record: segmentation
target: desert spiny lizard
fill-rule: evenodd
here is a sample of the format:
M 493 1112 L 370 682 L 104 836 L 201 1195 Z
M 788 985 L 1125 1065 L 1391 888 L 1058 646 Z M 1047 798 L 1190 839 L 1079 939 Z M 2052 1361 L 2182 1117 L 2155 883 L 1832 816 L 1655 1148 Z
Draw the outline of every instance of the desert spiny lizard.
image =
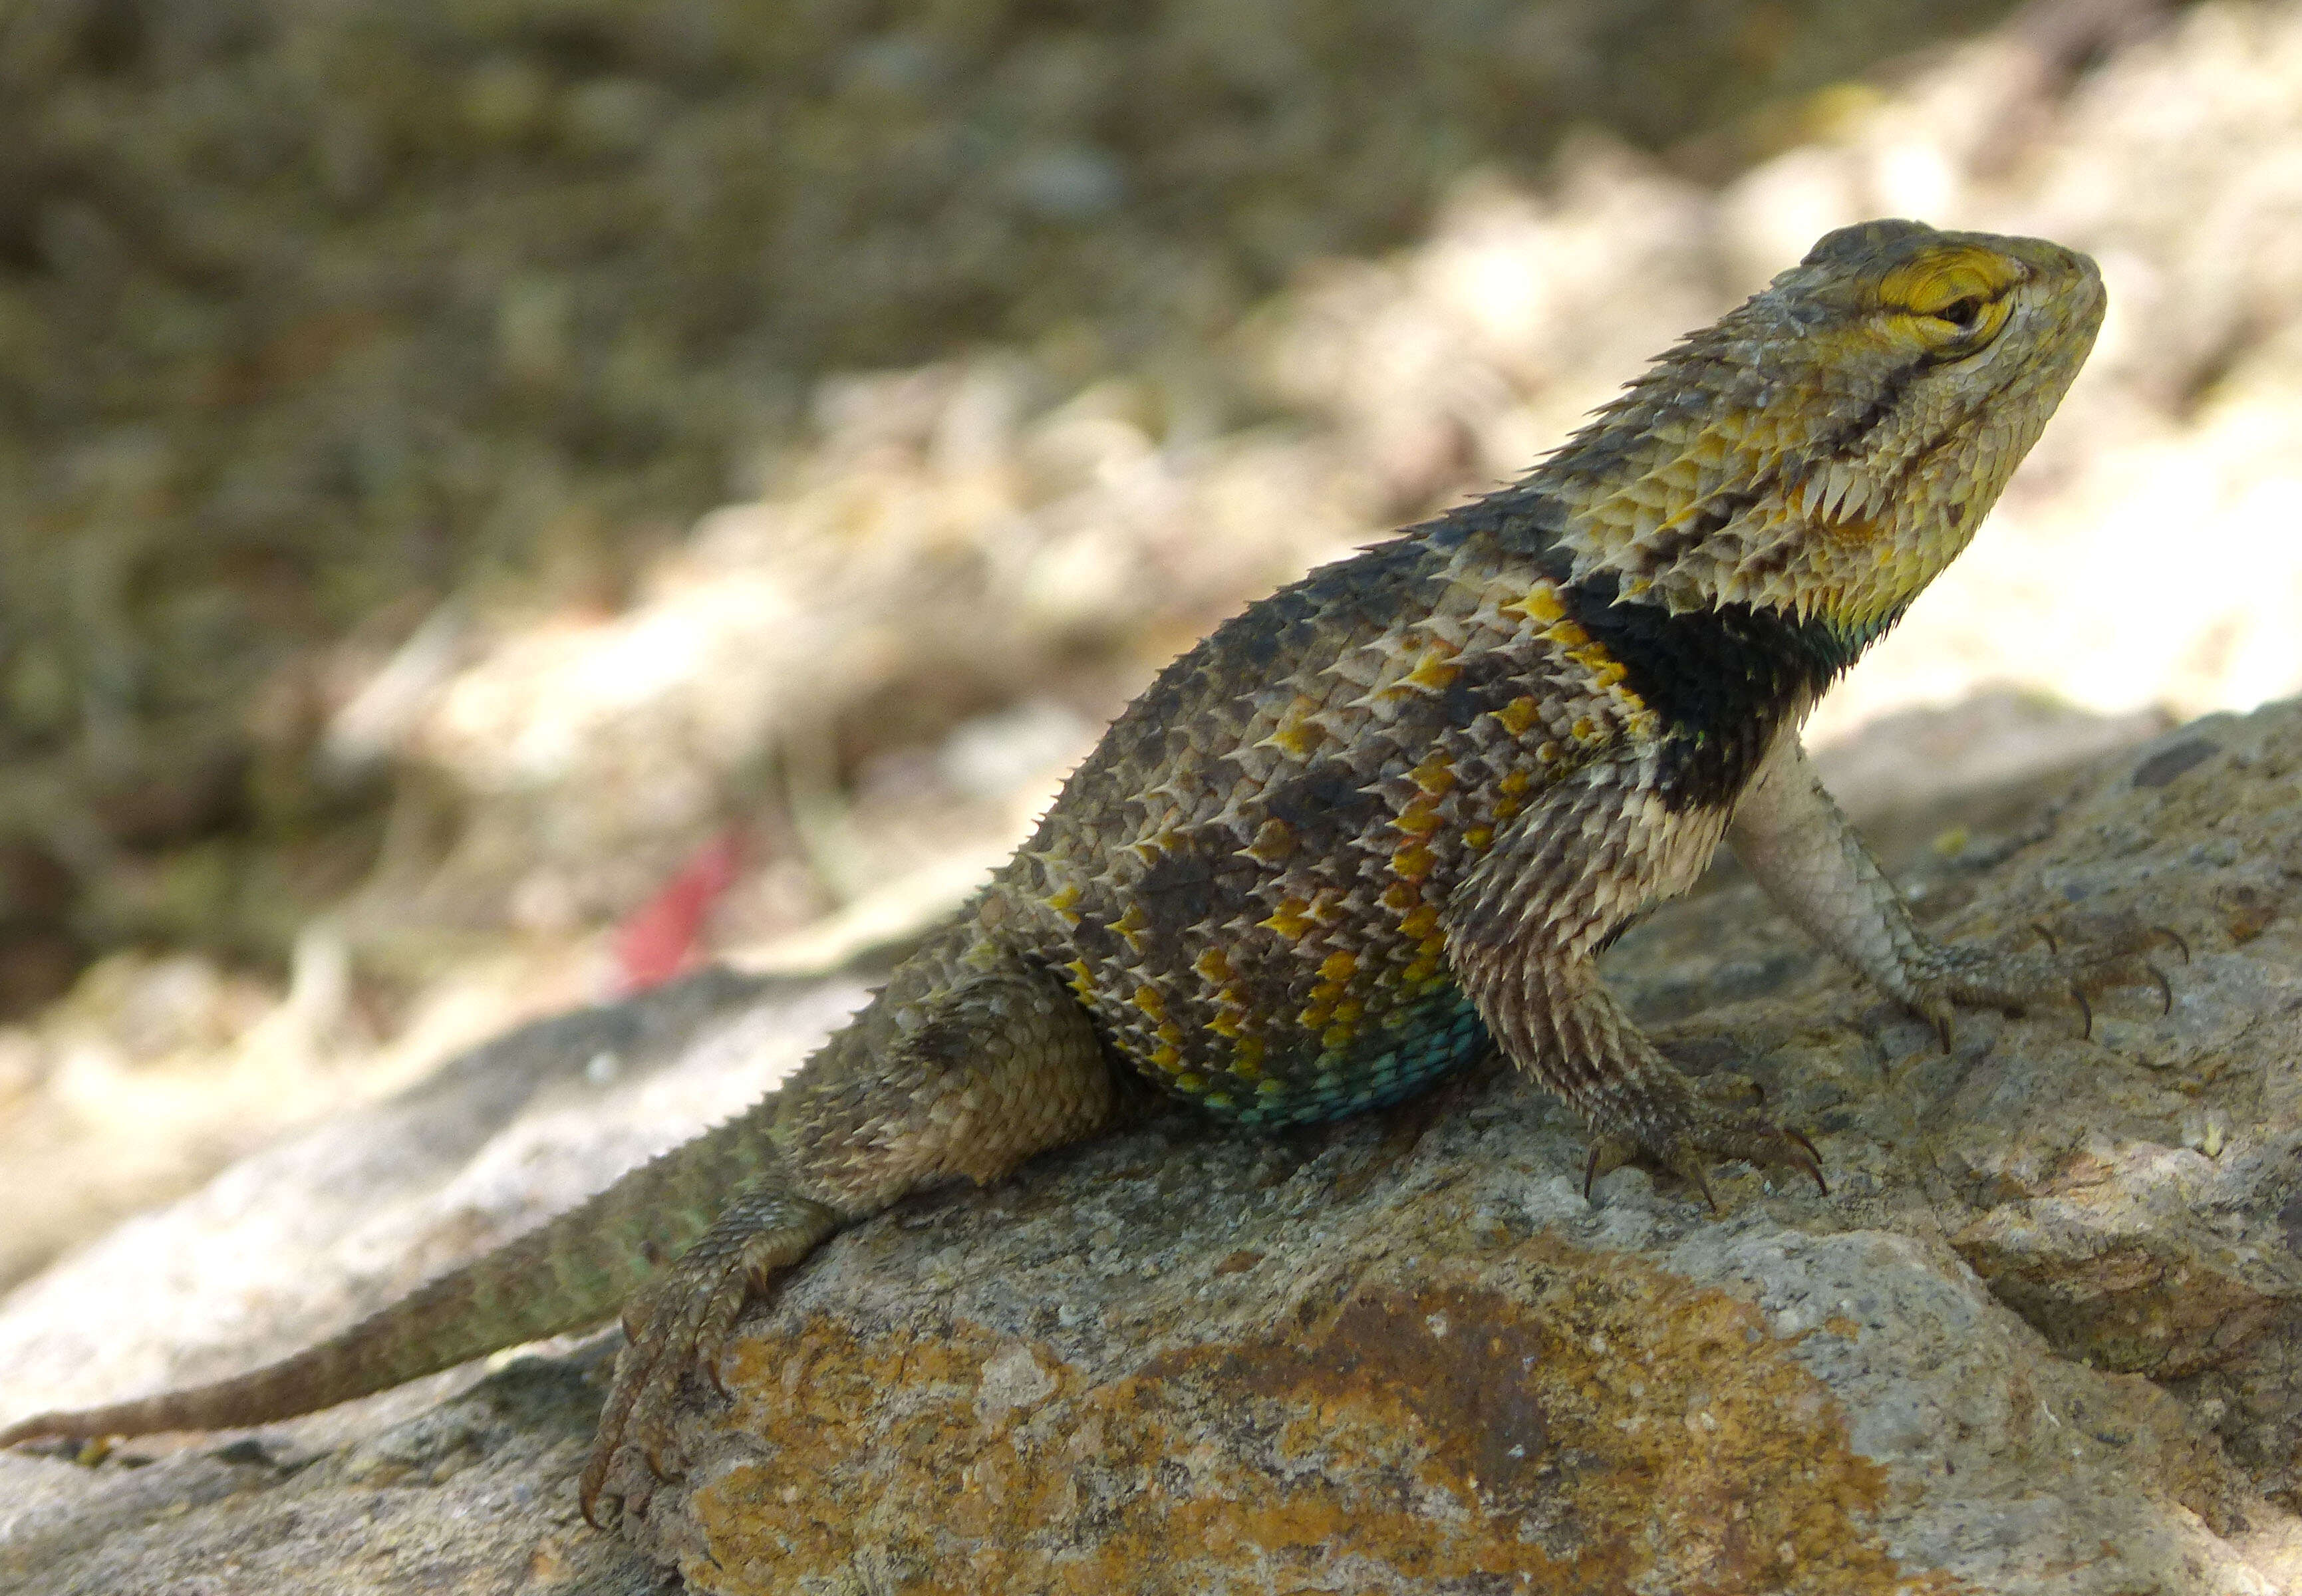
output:
M 999 1180 L 1032 1155 L 1110 1125 L 1124 1068 L 1224 1119 L 1266 1127 L 1321 1121 L 1400 1100 L 1496 1048 L 1587 1117 L 1597 1158 L 1639 1156 L 1701 1184 L 1710 1162 L 1734 1158 L 1822 1174 L 1807 1138 L 1686 1079 L 1661 1058 L 1600 981 L 1593 958 L 1643 908 L 1688 887 L 1724 839 L 1798 924 L 1890 995 L 1945 1028 L 1955 1003 L 2015 1004 L 2067 981 L 2071 955 L 1944 947 L 1928 939 L 1808 769 L 1797 732 L 1816 700 L 1963 547 L 2055 407 L 2092 344 L 2105 301 L 2094 264 L 2055 244 L 1881 220 L 1831 232 L 1766 290 L 1669 351 L 1523 480 L 1341 560 L 1249 607 L 1169 667 L 1115 722 L 1012 861 L 777 1093 L 561 1216 L 311 1349 L 239 1378 L 106 1407 L 22 1420 L 0 1442 L 247 1425 L 315 1409 L 621 1311 L 627 1339 L 580 1493 L 588 1516 L 604 1495 L 639 1508 L 658 1468 L 676 1466 L 669 1421 L 687 1373 L 710 1368 L 744 1306 L 835 1232 L 945 1177 Z

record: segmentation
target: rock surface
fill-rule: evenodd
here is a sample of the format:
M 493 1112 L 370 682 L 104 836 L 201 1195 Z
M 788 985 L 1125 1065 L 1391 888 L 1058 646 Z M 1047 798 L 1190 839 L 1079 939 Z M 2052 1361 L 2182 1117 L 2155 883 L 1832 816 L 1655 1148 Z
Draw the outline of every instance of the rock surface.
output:
M 1953 1051 L 1811 952 L 1731 877 L 1639 928 L 1612 955 L 1611 977 L 1690 1066 L 1742 1069 L 1826 1154 L 1830 1197 L 1737 1168 L 1718 1180 L 1718 1218 L 1686 1189 L 1624 1169 L 1581 1196 L 1582 1138 L 1566 1113 L 1505 1072 L 1467 1081 L 1399 1113 L 1264 1141 L 1171 1113 L 1036 1164 L 1007 1187 L 928 1197 L 835 1240 L 745 1327 L 724 1367 L 734 1401 L 693 1409 L 687 1474 L 660 1490 L 627 1546 L 582 1529 L 571 1491 L 609 1339 L 434 1381 L 248 1437 L 130 1443 L 99 1468 L 0 1456 L 0 1579 L 22 1592 L 302 1590 L 639 1591 L 660 1559 L 698 1591 L 1473 1591 L 2272 1592 L 2302 1586 L 2297 1151 L 2302 1141 L 2302 703 L 2197 722 L 2096 765 L 2002 836 L 1950 830 L 1907 879 L 1939 933 L 2016 939 L 2041 922 L 2071 937 L 2125 914 L 2171 928 L 2168 1012 L 2148 979 L 2095 995 L 2091 1038 L 2074 1008 L 1962 1016 Z M 517 1032 L 387 1106 L 242 1164 L 193 1199 L 122 1231 L 20 1291 L 0 1315 L 0 1381 L 10 1410 L 206 1375 L 282 1351 L 567 1201 L 589 1180 L 748 1097 L 858 999 L 861 985 L 713 976 Z

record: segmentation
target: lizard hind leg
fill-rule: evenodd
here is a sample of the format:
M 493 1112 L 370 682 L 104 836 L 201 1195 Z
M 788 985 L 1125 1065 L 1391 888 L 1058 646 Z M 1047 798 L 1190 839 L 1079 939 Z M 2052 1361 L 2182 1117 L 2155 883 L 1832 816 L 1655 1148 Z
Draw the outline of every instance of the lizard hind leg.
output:
M 654 1483 L 677 1474 L 683 1463 L 673 1429 L 686 1374 L 695 1369 L 718 1385 L 717 1359 L 748 1301 L 792 1270 L 836 1230 L 885 1209 L 909 1192 L 954 1176 L 986 1183 L 1002 1178 L 1035 1153 L 1082 1138 L 1109 1123 L 1116 1109 L 1116 1085 L 1085 1011 L 1060 981 L 1004 953 L 979 947 L 946 978 L 902 970 L 873 1005 L 816 1054 L 769 1103 L 774 1154 L 768 1171 L 729 1200 L 697 1243 L 628 1300 L 622 1318 L 626 1339 L 578 1493 L 586 1519 L 598 1526 L 600 1498 L 613 1494 L 623 1510 L 643 1512 Z M 636 1489 L 610 1493 L 610 1480 L 630 1481 Z

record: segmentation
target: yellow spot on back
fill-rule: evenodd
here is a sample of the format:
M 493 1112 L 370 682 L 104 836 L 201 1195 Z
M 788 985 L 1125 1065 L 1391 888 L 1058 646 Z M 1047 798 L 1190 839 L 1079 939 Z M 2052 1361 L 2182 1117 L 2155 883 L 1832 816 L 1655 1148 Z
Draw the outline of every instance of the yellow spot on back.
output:
M 1348 951 L 1338 951 L 1329 954 L 1319 968 L 1322 979 L 1332 982 L 1346 982 L 1356 970 L 1357 963 L 1357 956 Z
M 1259 928 L 1272 929 L 1280 936 L 1290 941 L 1298 939 L 1314 927 L 1307 914 L 1308 905 L 1303 899 L 1290 897 L 1284 900 L 1273 914 L 1259 924 Z
M 1533 697 L 1522 695 L 1503 708 L 1493 712 L 1496 718 L 1514 737 L 1522 735 L 1539 720 L 1539 705 Z
M 1277 864 L 1292 856 L 1298 846 L 1293 830 L 1284 822 L 1273 818 L 1263 822 L 1251 844 L 1242 852 L 1264 863 Z
M 1203 951 L 1194 962 L 1192 968 L 1204 979 L 1212 983 L 1222 983 L 1229 981 L 1232 974 L 1225 951 L 1218 945 Z
M 1453 789 L 1457 783 L 1457 775 L 1452 764 L 1442 752 L 1435 752 L 1409 772 L 1410 777 L 1424 792 L 1434 797 L 1442 796 Z
M 1506 611 L 1516 610 L 1539 624 L 1547 626 L 1563 617 L 1566 611 L 1554 585 L 1546 582 L 1533 588 L 1519 601 L 1504 608 Z
M 1600 644 L 1594 643 L 1568 651 L 1567 657 L 1592 673 L 1595 685 L 1601 689 L 1612 686 L 1627 674 L 1626 669 Z
M 1135 1005 L 1147 1015 L 1155 1019 L 1164 1018 L 1164 998 L 1157 988 L 1148 984 L 1138 985 L 1133 995 Z
M 1462 668 L 1452 663 L 1449 656 L 1452 651 L 1434 647 L 1424 656 L 1404 679 L 1407 683 L 1429 691 L 1442 691 L 1452 684 L 1461 673 Z
M 1418 799 L 1388 822 L 1390 826 L 1411 836 L 1426 836 L 1440 828 L 1444 822 L 1431 808 L 1427 799 Z
M 1311 718 L 1321 708 L 1319 703 L 1306 695 L 1298 694 L 1267 740 L 1298 760 L 1306 760 L 1326 738 L 1326 733 Z

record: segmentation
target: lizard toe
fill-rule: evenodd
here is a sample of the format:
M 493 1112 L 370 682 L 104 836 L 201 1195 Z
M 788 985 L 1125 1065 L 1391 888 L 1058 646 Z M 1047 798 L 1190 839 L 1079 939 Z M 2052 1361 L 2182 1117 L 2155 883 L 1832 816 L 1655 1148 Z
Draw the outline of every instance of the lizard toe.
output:
M 612 1383 L 579 1483 L 579 1500 L 586 1521 L 600 1528 L 596 1508 L 601 1499 L 614 1498 L 618 1516 L 643 1511 L 652 1481 L 662 1479 L 668 1434 L 661 1418 L 677 1388 L 685 1365 L 680 1351 L 687 1339 L 681 1323 L 692 1298 L 676 1289 L 678 1271 L 639 1291 L 627 1304 L 622 1320 L 626 1341 L 618 1353 Z M 608 1491 L 609 1482 L 629 1479 L 636 1473 L 646 1482 L 639 1491 Z M 626 1466 L 634 1460 L 645 1466 L 639 1471 Z
M 2044 1004 L 2063 1004 L 2075 1012 L 2080 1034 L 2090 1039 L 2095 1033 L 2095 995 L 2122 987 L 2147 987 L 2156 994 L 2161 1015 L 2172 1014 L 2175 992 L 2163 969 L 2148 955 L 2162 947 L 2188 955 L 2188 943 L 2174 930 L 2124 913 L 2088 916 L 2057 928 L 2041 921 L 2029 928 L 2041 945 L 2038 949 L 2007 949 L 1970 945 L 1928 945 L 1918 961 L 1910 1003 L 1918 1012 L 1934 1022 L 1948 1046 L 1951 1013 L 1957 1005 L 1995 1007 L 2013 1016 Z
M 632 1298 L 623 1315 L 626 1343 L 618 1355 L 612 1387 L 578 1488 L 585 1518 L 598 1526 L 594 1508 L 611 1479 L 637 1479 L 640 1488 L 618 1498 L 619 1514 L 642 1514 L 656 1483 L 682 1477 L 687 1460 L 675 1424 L 687 1373 L 697 1371 L 724 1397 L 718 1360 L 750 1294 L 750 1261 L 740 1254 L 731 1257 L 712 1256 L 674 1270 Z
M 1592 1138 L 1584 1180 L 1585 1197 L 1597 1177 L 1631 1162 L 1674 1173 L 1699 1191 L 1714 1214 L 1721 1211 L 1709 1177 L 1711 1167 L 1726 1160 L 1794 1170 L 1813 1180 L 1820 1195 L 1829 1195 L 1820 1155 L 1811 1140 L 1801 1131 L 1780 1125 L 1754 1104 L 1763 1099 L 1763 1090 L 1745 1077 L 1724 1073 L 1684 1083 L 1684 1096 L 1666 1118 L 1601 1131 Z
M 1713 1162 L 1735 1159 L 1755 1166 L 1772 1166 L 1793 1170 L 1813 1180 L 1820 1196 L 1830 1195 L 1819 1153 L 1809 1138 L 1796 1129 L 1781 1126 L 1763 1113 L 1749 1110 L 1737 1113 L 1720 1113 L 1676 1138 L 1666 1161 L 1668 1165 L 1698 1188 L 1715 1214 L 1719 1208 L 1704 1173 Z
M 1764 1087 L 1752 1078 L 1730 1071 L 1718 1071 L 1692 1079 L 1690 1083 L 1697 1099 L 1723 1112 L 1752 1111 L 1761 1108 L 1765 1100 Z

